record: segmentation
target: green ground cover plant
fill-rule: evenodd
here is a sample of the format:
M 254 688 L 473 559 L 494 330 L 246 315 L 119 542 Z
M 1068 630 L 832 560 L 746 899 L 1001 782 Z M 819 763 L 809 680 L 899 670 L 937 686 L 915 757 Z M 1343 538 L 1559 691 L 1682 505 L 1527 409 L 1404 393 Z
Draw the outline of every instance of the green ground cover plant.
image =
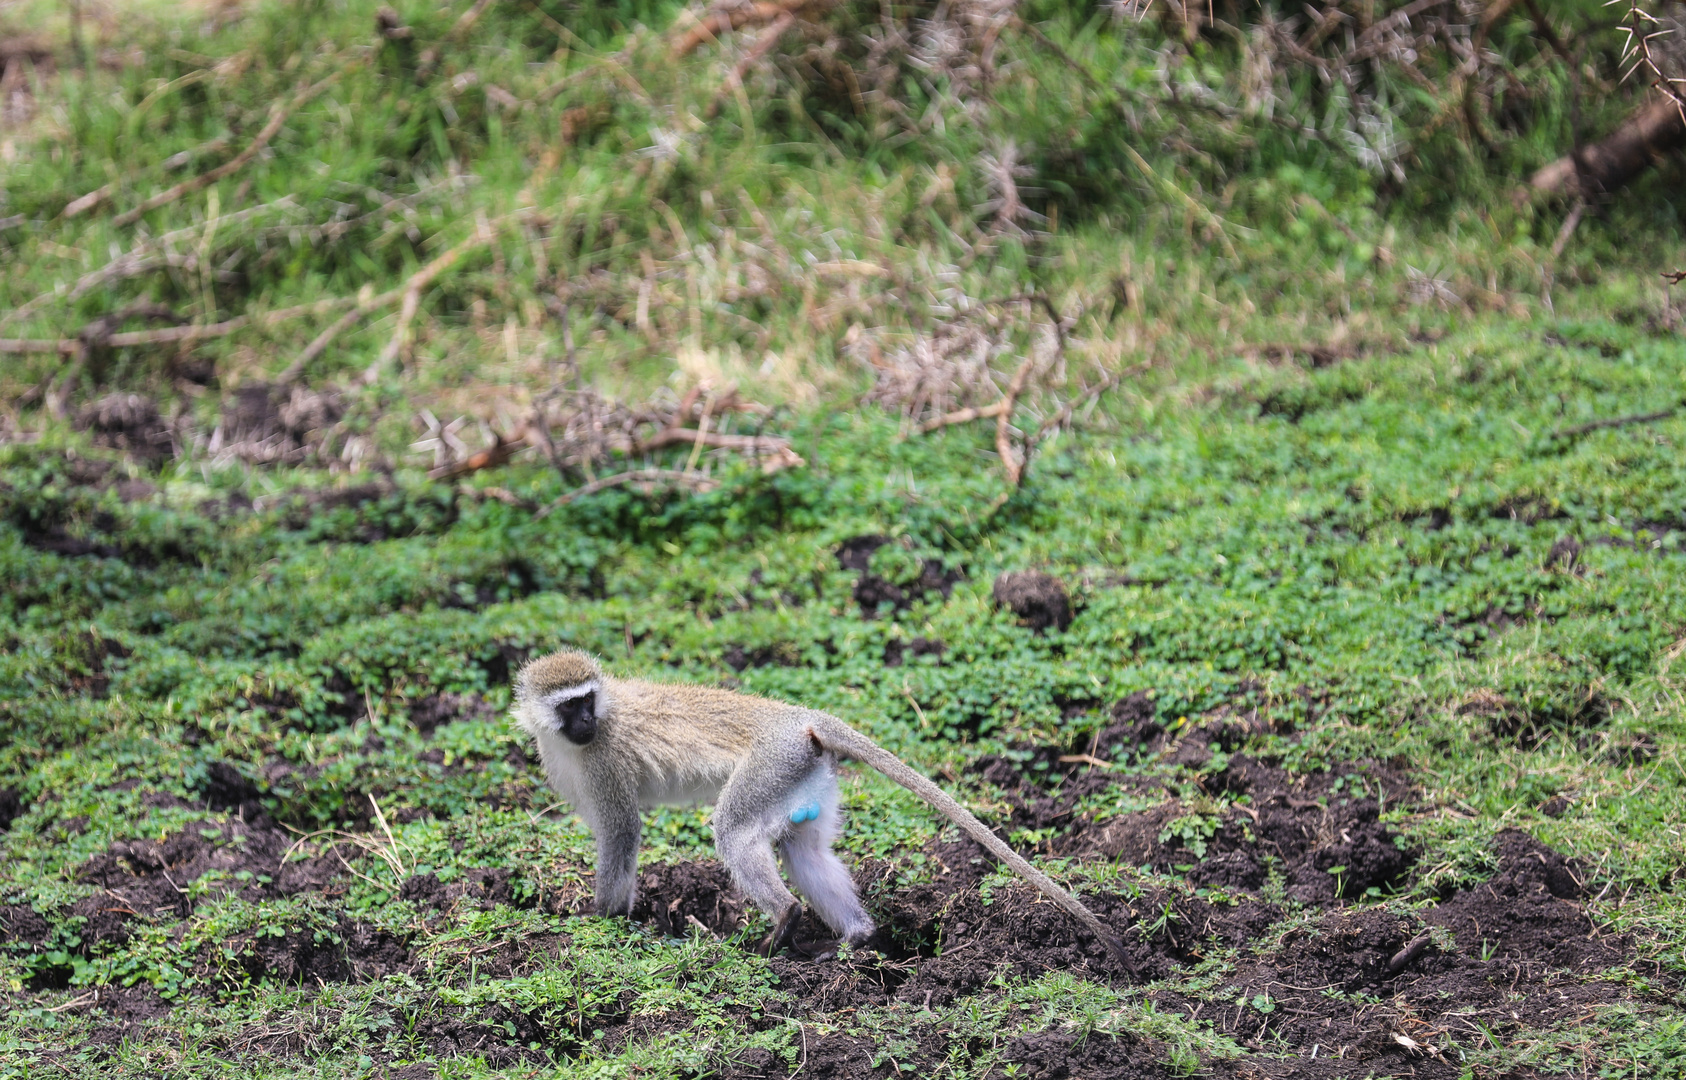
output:
M 1331 138 L 1379 106 L 1282 75 L 1278 103 L 1325 119 L 1324 139 L 1230 113 L 1242 48 L 1053 4 L 1017 13 L 984 94 L 960 66 L 878 87 L 857 111 L 805 40 L 729 79 L 752 34 L 675 58 L 677 5 L 490 4 L 473 9 L 259 4 L 140 16 L 84 70 L 36 58 L 28 113 L 0 131 L 0 332 L 21 343 L 0 368 L 0 1076 L 265 1076 L 1677 1076 L 1686 1072 L 1682 1019 L 1686 610 L 1686 356 L 1675 297 L 1654 277 L 1680 250 L 1676 161 L 1566 232 L 1563 207 L 1508 199 L 1509 175 L 1572 146 L 1572 78 L 1512 109 L 1490 156 L 1433 127 L 1434 101 L 1388 91 L 1411 150 L 1379 162 Z M 789 954 L 762 960 L 747 949 L 764 930 L 713 858 L 706 808 L 650 812 L 635 919 L 590 917 L 591 836 L 547 791 L 508 710 L 511 673 L 557 646 L 589 648 L 617 673 L 715 683 L 830 710 L 941 781 L 1125 936 L 1127 970 L 905 793 L 861 769 L 845 772 L 845 851 L 880 933 L 841 952 L 809 921 Z M 850 52 L 873 26 L 943 26 L 938 10 L 842 6 L 820 25 L 859 73 L 900 64 Z M 1057 581 L 1059 610 L 1003 603 L 993 586 L 1009 570 Z M 150 198 L 233 157 L 280 115 L 268 143 L 229 175 L 134 215 Z M 989 407 L 1021 370 L 1032 374 L 1010 423 L 942 423 L 951 409 Z M 1501 28 L 1493 48 L 1533 72 L 1558 62 Z M 782 439 L 799 462 L 739 451 L 748 437 Z M 0 16 L 52 31 L 60 14 L 17 7 Z M 1623 112 L 1620 96 L 1584 105 L 1582 125 Z M 1589 27 L 1588 65 L 1610 51 Z

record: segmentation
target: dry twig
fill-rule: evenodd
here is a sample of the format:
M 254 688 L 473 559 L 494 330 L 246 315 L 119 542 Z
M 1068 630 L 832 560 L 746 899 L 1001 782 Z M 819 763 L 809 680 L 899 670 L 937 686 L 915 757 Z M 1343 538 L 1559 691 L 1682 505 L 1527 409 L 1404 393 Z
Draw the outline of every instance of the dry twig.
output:
M 430 47 L 423 52 L 418 60 L 416 79 L 418 83 L 425 82 L 431 75 L 438 64 L 442 48 L 445 42 L 455 42 L 461 40 L 491 5 L 494 0 L 478 0 L 460 16 L 447 35 L 445 41 Z
M 423 293 L 436 277 L 450 267 L 467 252 L 491 243 L 497 233 L 492 224 L 481 220 L 471 236 L 438 256 L 408 279 L 401 291 L 394 290 L 402 299 L 396 327 L 392 336 L 382 351 L 363 373 L 360 381 L 370 385 L 377 380 L 388 365 L 405 351 L 410 343 L 410 326 L 419 307 Z M 393 297 L 393 293 L 382 294 L 381 299 Z
M 318 334 L 303 351 L 275 380 L 278 384 L 286 385 L 300 378 L 308 365 L 321 355 L 338 335 L 351 327 L 371 312 L 387 306 L 401 297 L 403 289 L 395 289 L 382 294 L 358 299 L 353 308 Z
M 525 446 L 524 430 L 507 439 L 501 433 L 494 433 L 494 445 L 470 456 L 462 461 L 433 469 L 427 474 L 429 479 L 452 479 L 485 469 L 498 467 L 507 463 L 513 455 Z
M 768 53 L 784 35 L 795 21 L 794 13 L 788 10 L 780 13 L 761 34 L 750 48 L 734 66 L 721 87 L 716 93 L 705 112 L 705 119 L 713 119 L 718 113 L 722 103 L 728 94 L 741 89 L 743 79 L 753 65 Z
M 996 447 L 1010 486 L 1016 488 L 1021 484 L 1028 461 L 1028 452 L 1023 458 L 1015 458 L 1010 436 L 1012 414 L 1035 366 L 1035 357 L 1025 359 L 1014 375 L 1000 403 L 1000 409 L 996 414 Z
M 771 22 L 783 16 L 793 16 L 808 8 L 826 4 L 828 0 L 760 0 L 754 3 L 711 11 L 700 19 L 676 41 L 671 54 L 676 58 L 685 56 L 707 42 L 715 40 L 722 33 L 749 25 Z
M 645 483 L 654 484 L 665 483 L 683 485 L 699 491 L 713 490 L 720 483 L 713 478 L 702 474 L 669 469 L 652 468 L 632 470 L 607 476 L 582 486 L 559 497 L 536 514 L 534 520 L 541 520 L 555 510 L 576 500 L 616 486 L 632 483 Z
M 1570 439 L 1599 430 L 1629 426 L 1653 422 L 1670 418 L 1680 411 L 1681 406 L 1677 405 L 1666 409 L 1648 413 L 1638 414 L 1593 421 L 1554 431 L 1548 436 L 1548 440 Z
M 113 219 L 113 224 L 120 227 L 134 223 L 147 212 L 175 201 L 186 195 L 210 185 L 240 170 L 266 147 L 290 115 L 341 78 L 344 73 L 342 69 L 313 84 L 302 89 L 289 100 L 276 102 L 271 109 L 269 121 L 248 146 L 228 162 L 155 195 Z

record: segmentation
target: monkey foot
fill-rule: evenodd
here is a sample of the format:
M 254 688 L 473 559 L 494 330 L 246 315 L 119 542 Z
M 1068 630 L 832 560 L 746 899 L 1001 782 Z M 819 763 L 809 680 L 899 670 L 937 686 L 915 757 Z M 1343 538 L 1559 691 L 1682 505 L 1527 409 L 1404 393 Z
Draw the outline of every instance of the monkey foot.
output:
M 771 933 L 762 942 L 756 951 L 763 957 L 771 957 L 790 945 L 801 917 L 803 909 L 800 902 L 794 902 L 786 910 Z

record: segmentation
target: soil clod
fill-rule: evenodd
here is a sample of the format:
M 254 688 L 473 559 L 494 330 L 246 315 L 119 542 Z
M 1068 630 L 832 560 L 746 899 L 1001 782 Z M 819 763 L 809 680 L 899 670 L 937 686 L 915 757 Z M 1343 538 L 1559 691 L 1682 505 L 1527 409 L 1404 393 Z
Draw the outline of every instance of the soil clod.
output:
M 156 467 L 174 456 L 174 435 L 168 422 L 161 415 L 155 401 L 140 394 L 128 393 L 112 393 L 89 403 L 77 413 L 75 424 L 78 429 L 91 432 L 95 444 L 121 451 L 148 467 Z
M 1015 612 L 1022 624 L 1040 632 L 1050 627 L 1063 631 L 1073 618 L 1070 599 L 1064 585 L 1056 578 L 1043 572 L 1031 570 L 1002 573 L 994 582 L 992 593 L 996 604 Z

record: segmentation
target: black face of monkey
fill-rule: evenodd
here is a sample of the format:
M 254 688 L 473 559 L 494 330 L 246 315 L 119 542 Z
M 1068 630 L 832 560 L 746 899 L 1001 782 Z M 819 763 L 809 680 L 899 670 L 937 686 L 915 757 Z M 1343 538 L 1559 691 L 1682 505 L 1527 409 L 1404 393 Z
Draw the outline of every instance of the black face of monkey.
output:
M 584 694 L 563 700 L 555 706 L 558 729 L 568 740 L 577 745 L 586 745 L 594 739 L 597 729 L 596 706 L 596 691 L 591 691 Z

